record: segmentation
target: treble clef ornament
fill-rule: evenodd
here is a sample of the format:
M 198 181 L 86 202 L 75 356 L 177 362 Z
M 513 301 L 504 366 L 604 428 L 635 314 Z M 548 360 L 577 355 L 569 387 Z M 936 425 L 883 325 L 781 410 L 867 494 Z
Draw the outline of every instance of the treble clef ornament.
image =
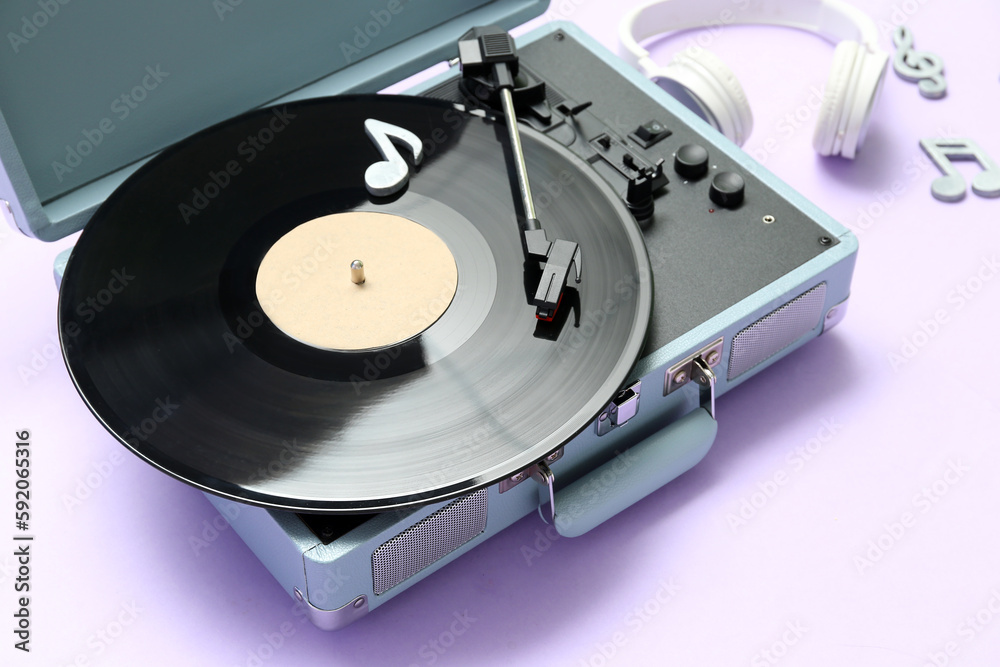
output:
M 901 25 L 894 31 L 893 42 L 897 49 L 893 65 L 897 75 L 908 81 L 917 82 L 920 94 L 926 98 L 937 99 L 945 96 L 947 84 L 943 73 L 944 65 L 943 59 L 936 54 L 925 51 L 918 51 L 913 48 L 914 39 L 909 29 Z

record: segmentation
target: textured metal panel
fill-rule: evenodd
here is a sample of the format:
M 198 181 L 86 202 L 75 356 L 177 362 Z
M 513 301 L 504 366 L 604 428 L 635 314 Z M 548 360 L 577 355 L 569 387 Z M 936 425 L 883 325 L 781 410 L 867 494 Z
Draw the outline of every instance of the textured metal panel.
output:
M 727 378 L 731 380 L 753 368 L 792 344 L 811 331 L 819 324 L 825 302 L 826 286 L 825 281 L 802 294 L 740 331 L 733 340 Z
M 486 526 L 488 489 L 481 490 L 452 502 L 379 546 L 372 554 L 372 566 L 373 586 L 375 594 L 380 595 L 442 558 L 483 532 Z

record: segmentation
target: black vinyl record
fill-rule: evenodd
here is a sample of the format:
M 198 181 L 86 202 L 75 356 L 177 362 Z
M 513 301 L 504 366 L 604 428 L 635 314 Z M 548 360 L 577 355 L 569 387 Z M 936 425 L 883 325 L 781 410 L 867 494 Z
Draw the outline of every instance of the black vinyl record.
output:
M 641 234 L 620 199 L 580 158 L 527 128 L 521 139 L 540 219 L 549 237 L 576 241 L 582 249 L 582 283 L 571 282 L 554 322 L 539 322 L 526 295 L 525 265 L 515 217 L 520 213 L 503 122 L 442 102 L 412 97 L 346 96 L 311 100 L 250 112 L 208 129 L 163 151 L 134 174 L 100 207 L 80 237 L 65 271 L 59 310 L 64 355 L 75 384 L 92 411 L 113 434 L 140 457 L 176 477 L 209 492 L 256 505 L 306 512 L 369 512 L 436 501 L 468 493 L 521 470 L 563 445 L 592 421 L 626 379 L 641 350 L 651 309 L 651 273 Z M 456 257 L 458 283 L 454 299 L 441 319 L 413 338 L 388 347 L 351 352 L 317 349 L 285 335 L 263 313 L 253 285 L 259 264 L 272 244 L 294 227 L 323 215 L 358 210 L 395 213 L 433 230 Z M 364 177 L 367 166 L 382 159 L 363 127 L 369 117 L 408 129 L 423 141 L 425 157 L 402 191 L 388 198 L 369 196 Z

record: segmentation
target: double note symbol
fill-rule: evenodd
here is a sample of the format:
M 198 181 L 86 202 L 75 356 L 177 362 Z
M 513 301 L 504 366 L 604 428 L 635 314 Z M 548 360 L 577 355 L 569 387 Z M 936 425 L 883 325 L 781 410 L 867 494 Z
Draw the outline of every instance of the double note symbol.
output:
M 961 160 L 975 160 L 983 170 L 972 180 L 972 189 L 978 195 L 984 197 L 1000 197 L 1000 166 L 973 141 L 969 139 L 922 139 L 919 144 L 923 150 L 935 163 L 944 175 L 937 178 L 932 182 L 931 190 L 934 197 L 942 201 L 953 202 L 963 199 L 966 192 L 966 184 L 962 176 L 951 162 Z
M 416 167 L 423 159 L 423 145 L 419 137 L 409 130 L 387 123 L 373 119 L 366 119 L 364 123 L 366 134 L 376 146 L 383 159 L 368 166 L 365 173 L 365 185 L 370 194 L 382 197 L 394 194 L 403 188 L 408 182 L 410 174 L 410 167 L 406 159 L 400 153 L 397 146 L 408 150 Z
M 893 36 L 893 42 L 897 49 L 893 65 L 894 69 L 899 76 L 907 81 L 918 82 L 919 93 L 926 98 L 934 99 L 943 97 L 946 92 L 946 81 L 943 73 L 944 65 L 943 59 L 934 53 L 923 51 L 917 51 L 913 48 L 914 40 L 912 34 L 906 27 L 901 25 L 896 30 Z

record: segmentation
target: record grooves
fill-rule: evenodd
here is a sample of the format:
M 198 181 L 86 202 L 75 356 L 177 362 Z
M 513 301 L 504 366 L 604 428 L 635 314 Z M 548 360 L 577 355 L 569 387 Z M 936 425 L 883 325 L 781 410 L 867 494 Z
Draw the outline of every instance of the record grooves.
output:
M 252 161 L 240 157 L 237 146 L 273 118 L 274 109 L 258 109 L 206 130 L 166 150 L 139 170 L 102 205 L 82 234 L 66 269 L 60 303 L 61 331 L 78 318 L 76 305 L 98 290 L 111 271 L 125 267 L 137 278 L 75 337 L 63 336 L 65 358 L 80 393 L 104 425 L 141 458 L 204 490 L 249 503 L 304 512 L 371 512 L 450 498 L 490 484 L 537 461 L 584 429 L 623 383 L 640 352 L 651 312 L 651 272 L 640 232 L 616 194 L 578 158 L 535 132 L 524 131 L 524 151 L 532 179 L 542 183 L 563 177 L 565 192 L 538 213 L 552 233 L 580 244 L 586 266 L 583 280 L 550 329 L 539 329 L 524 290 L 523 258 L 516 223 L 518 208 L 496 122 L 434 100 L 385 96 L 351 96 L 302 101 L 282 108 L 287 124 Z M 454 299 L 440 318 L 414 337 L 391 346 L 355 351 L 321 350 L 287 336 L 265 317 L 253 285 L 262 257 L 281 235 L 318 216 L 361 210 L 394 213 L 435 232 L 454 254 L 459 276 Z M 391 197 L 372 198 L 365 189 L 365 168 L 382 158 L 363 129 L 368 117 L 403 127 L 421 138 L 427 156 L 401 192 Z M 178 210 L 214 174 L 235 160 L 239 169 L 188 224 Z M 150 417 L 164 400 L 179 407 L 161 420 Z

